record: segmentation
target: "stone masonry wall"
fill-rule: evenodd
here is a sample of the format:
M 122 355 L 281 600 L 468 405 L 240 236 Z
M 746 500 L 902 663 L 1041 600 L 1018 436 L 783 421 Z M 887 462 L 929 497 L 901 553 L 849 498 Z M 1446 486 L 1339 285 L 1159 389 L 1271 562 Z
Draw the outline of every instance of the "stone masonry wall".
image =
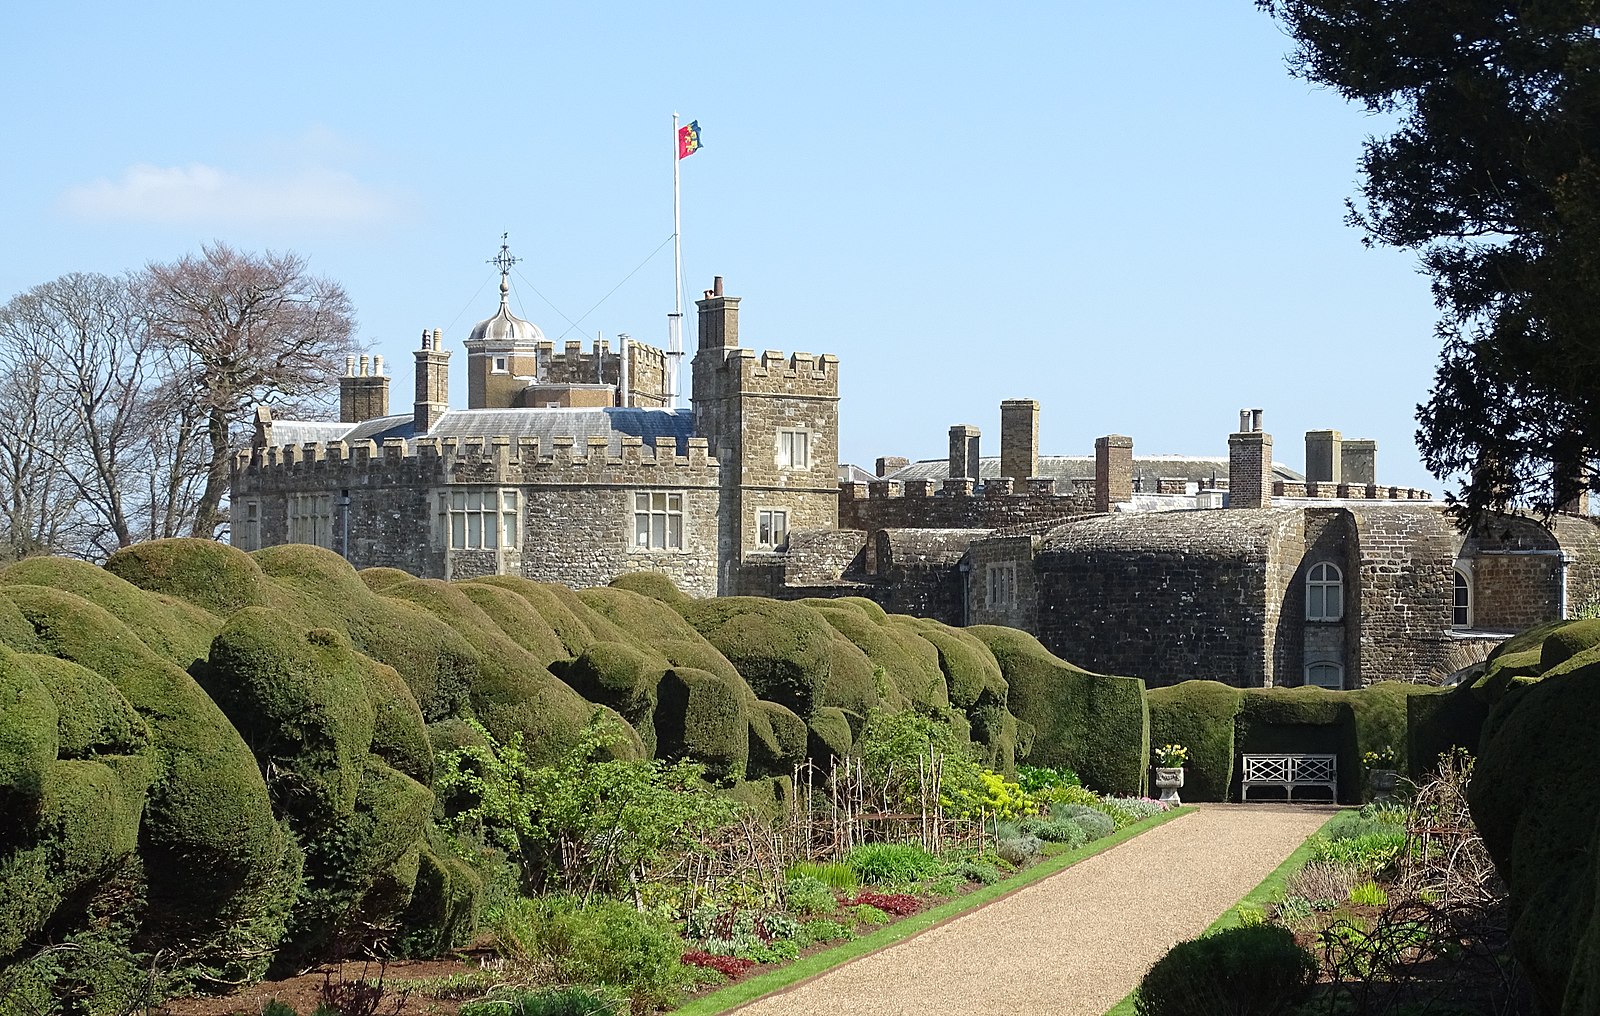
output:
M 1440 510 L 1378 506 L 1350 510 L 1359 540 L 1358 592 L 1360 609 L 1359 652 L 1355 674 L 1347 671 L 1347 684 L 1353 687 L 1385 680 L 1422 681 L 1443 668 L 1448 654 L 1454 602 L 1454 566 L 1461 540 L 1449 518 Z
M 973 541 L 990 534 L 985 530 L 932 530 L 902 529 L 879 531 L 873 536 L 878 575 L 886 592 L 878 601 L 888 611 L 936 619 L 952 625 L 966 625 L 963 584 L 969 574 L 961 570 L 964 556 Z
M 257 506 L 262 547 L 287 541 L 287 500 L 292 493 L 331 493 L 336 505 L 342 490 L 350 497 L 347 547 L 343 517 L 334 518 L 332 547 L 359 568 L 385 565 L 423 576 L 445 578 L 510 573 L 580 588 L 602 584 L 627 571 L 661 571 L 692 596 L 715 594 L 719 465 L 707 456 L 704 440 L 690 439 L 687 456 L 674 456 L 670 438 L 647 450 L 638 439 L 624 438 L 621 458 L 610 457 L 601 443 L 578 454 L 570 439 L 557 439 L 544 455 L 537 440 L 464 443 L 421 438 L 411 450 L 401 441 L 387 442 L 381 454 L 367 441 L 347 450 L 342 444 L 262 449 L 253 458 L 246 452 L 235 464 L 234 501 Z M 520 546 L 489 551 L 447 549 L 444 521 L 438 509 L 440 495 L 461 487 L 516 489 L 521 493 Z M 683 494 L 684 547 L 677 550 L 639 549 L 633 543 L 633 494 L 652 490 Z
M 1055 654 L 1094 671 L 1142 677 L 1154 687 L 1199 677 L 1242 687 L 1262 686 L 1268 679 L 1274 615 L 1267 609 L 1268 585 L 1282 586 L 1284 565 L 1269 560 L 1271 544 L 1299 531 L 1301 513 L 1293 509 L 1240 510 L 1094 516 L 1065 524 L 1046 537 L 1035 559 L 1038 576 L 1038 636 Z
M 867 490 L 875 485 L 839 484 L 839 526 L 873 533 L 880 529 L 911 528 L 950 529 L 999 529 L 1064 520 L 1093 511 L 1090 499 L 1072 492 L 1057 494 L 1053 483 L 1035 483 L 1022 490 L 1014 483 L 1009 494 L 966 495 L 934 491 L 929 482 L 901 484 L 884 480 L 882 493 Z M 990 483 L 989 489 L 997 491 L 1005 484 Z
M 967 594 L 969 623 L 1003 625 L 1031 632 L 1038 621 L 1038 580 L 1033 566 L 1034 548 L 1041 538 L 1027 535 L 988 538 L 973 542 L 967 556 L 970 567 Z M 1013 595 L 1011 602 L 993 603 L 989 596 L 989 570 L 996 567 L 1005 568 L 1014 576 Z

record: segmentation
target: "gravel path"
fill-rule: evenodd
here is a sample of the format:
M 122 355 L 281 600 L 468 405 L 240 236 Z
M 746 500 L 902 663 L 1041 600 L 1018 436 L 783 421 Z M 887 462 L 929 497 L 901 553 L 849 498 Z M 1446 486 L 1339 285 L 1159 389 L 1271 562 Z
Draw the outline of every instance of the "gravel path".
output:
M 736 1011 L 741 1016 L 824 1014 L 828 1016 L 1011 1016 L 1018 1013 L 1099 1016 L 1131 991 L 1150 965 L 1178 941 L 1195 936 L 1272 871 L 1330 816 L 1330 809 L 1310 805 L 1207 805 L 988 905 Z

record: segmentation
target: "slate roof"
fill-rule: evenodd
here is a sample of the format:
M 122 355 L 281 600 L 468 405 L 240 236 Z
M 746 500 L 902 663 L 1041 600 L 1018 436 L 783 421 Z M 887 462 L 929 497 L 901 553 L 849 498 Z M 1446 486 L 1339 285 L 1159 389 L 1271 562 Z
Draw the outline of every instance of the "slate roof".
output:
M 1227 456 L 1134 456 L 1133 471 L 1145 491 L 1155 492 L 1157 479 L 1183 478 L 1208 487 L 1213 477 L 1223 481 L 1228 477 L 1229 465 Z M 1059 488 L 1067 488 L 1073 480 L 1092 480 L 1094 476 L 1094 456 L 1040 456 L 1037 475 L 1056 478 Z M 949 475 L 948 459 L 915 461 L 884 478 L 892 480 L 942 480 Z M 980 459 L 980 478 L 988 479 L 1002 476 L 999 456 L 985 456 Z M 1272 475 L 1276 480 L 1302 481 L 1303 475 L 1275 462 Z
M 677 454 L 687 454 L 687 439 L 694 434 L 692 410 L 630 408 L 574 408 L 453 410 L 444 414 L 428 437 L 454 439 L 506 437 L 514 442 L 522 438 L 539 438 L 542 454 L 546 454 L 554 437 L 572 437 L 578 450 L 586 447 L 589 437 L 608 437 L 612 454 L 620 455 L 622 436 L 640 437 L 646 446 L 653 446 L 657 437 L 673 437 L 677 443 Z M 385 438 L 414 438 L 413 416 L 409 415 L 377 418 L 358 424 L 282 420 L 273 422 L 272 438 L 275 445 L 371 440 L 381 443 Z

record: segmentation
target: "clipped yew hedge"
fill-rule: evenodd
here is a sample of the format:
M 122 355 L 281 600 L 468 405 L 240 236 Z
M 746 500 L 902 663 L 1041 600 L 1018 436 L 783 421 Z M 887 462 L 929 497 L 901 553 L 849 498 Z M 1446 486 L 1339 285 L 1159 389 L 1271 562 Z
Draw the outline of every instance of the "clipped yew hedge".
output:
M 1031 634 L 998 626 L 973 626 L 966 629 L 992 652 L 1008 688 L 1007 705 L 1020 724 L 1028 724 L 1032 749 L 1026 760 L 1032 765 L 1072 767 L 1088 785 L 1107 793 L 1140 794 L 1146 790 L 1150 752 L 1150 719 L 1142 680 L 1094 675 L 1066 663 L 1049 652 Z
M 1141 682 L 1088 674 L 1052 656 L 1032 637 L 1004 628 L 963 629 L 890 614 L 863 598 L 794 603 L 751 597 L 692 600 L 659 575 L 624 576 L 607 588 L 578 591 L 505 575 L 446 584 L 383 568 L 357 572 L 327 549 L 282 545 L 250 554 L 205 540 L 165 540 L 120 550 L 104 568 L 58 559 L 30 559 L 0 571 L 0 836 L 0 967 L 47 940 L 87 929 L 91 914 L 114 909 L 122 940 L 162 944 L 175 964 L 214 984 L 305 966 L 363 928 L 383 928 L 391 950 L 426 955 L 460 944 L 474 931 L 481 881 L 435 826 L 434 764 L 439 751 L 517 735 L 534 761 L 563 750 L 598 712 L 618 716 L 626 734 L 616 753 L 699 761 L 728 794 L 766 810 L 783 805 L 795 763 L 850 754 L 875 709 L 940 711 L 992 768 L 1010 773 L 1018 760 L 1073 766 L 1094 790 L 1140 792 L 1144 783 L 1150 726 Z

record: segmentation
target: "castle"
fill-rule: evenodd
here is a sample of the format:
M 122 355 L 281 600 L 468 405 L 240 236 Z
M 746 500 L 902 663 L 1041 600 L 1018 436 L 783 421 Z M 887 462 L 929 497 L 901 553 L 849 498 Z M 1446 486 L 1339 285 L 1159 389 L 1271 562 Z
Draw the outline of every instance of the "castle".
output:
M 756 351 L 739 346 L 738 297 L 724 295 L 720 278 L 698 303 L 698 347 L 693 360 L 693 410 L 672 409 L 666 352 L 625 338 L 615 353 L 601 340 L 586 354 L 576 342 L 557 353 L 536 326 L 510 313 L 508 280 L 503 269 L 499 312 L 474 327 L 466 340 L 469 408 L 448 407 L 449 352 L 438 330 L 423 333 L 416 359 L 416 393 L 411 414 L 391 415 L 382 359 L 350 361 L 340 384 L 340 422 L 276 421 L 265 407 L 258 411 L 254 441 L 233 463 L 234 542 L 246 550 L 289 542 L 332 548 L 358 568 L 386 566 L 441 579 L 508 573 L 579 586 L 599 585 L 629 571 L 659 571 L 696 597 L 740 592 L 743 562 L 782 553 L 793 529 L 830 530 L 837 528 L 838 358 Z
M 838 357 L 753 350 L 739 345 L 738 297 L 725 295 L 720 277 L 698 302 L 691 410 L 675 409 L 669 354 L 631 339 L 555 351 L 536 326 L 511 314 L 503 265 L 500 309 L 467 336 L 468 408 L 448 407 L 448 351 L 438 330 L 421 335 L 412 413 L 391 415 L 382 358 L 351 360 L 340 383 L 340 422 L 282 421 L 259 409 L 254 440 L 233 462 L 234 542 L 246 550 L 294 541 L 332 548 L 358 568 L 385 566 L 439 579 L 508 573 L 585 588 L 633 571 L 660 571 L 691 595 L 867 596 L 890 610 L 961 624 L 1000 623 L 1033 632 L 1055 653 L 1098 672 L 1139 676 L 1154 685 L 1204 677 L 1242 686 L 1301 685 L 1348 688 L 1386 679 L 1435 681 L 1485 653 L 1510 633 L 1600 599 L 1600 533 L 1583 503 L 1546 525 L 1516 516 L 1466 535 L 1426 492 L 1378 484 L 1375 444 L 1328 430 L 1307 433 L 1305 475 L 1276 464 L 1260 410 L 1242 412 L 1225 457 L 1135 458 L 1130 437 L 1103 435 L 1089 457 L 1040 456 L 1037 401 L 1003 402 L 999 457 L 984 457 L 978 427 L 952 426 L 947 460 L 880 459 L 871 478 L 838 463 Z

